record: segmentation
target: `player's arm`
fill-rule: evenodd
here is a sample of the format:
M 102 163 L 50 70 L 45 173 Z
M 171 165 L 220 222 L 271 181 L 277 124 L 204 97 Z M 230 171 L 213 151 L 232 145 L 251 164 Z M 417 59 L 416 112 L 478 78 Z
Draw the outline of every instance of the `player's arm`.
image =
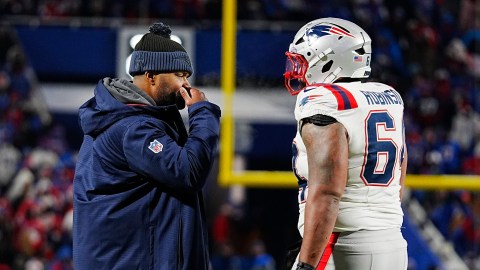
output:
M 330 237 L 339 211 L 339 203 L 344 191 L 347 179 L 348 163 L 348 135 L 345 127 L 341 124 L 335 121 L 326 125 L 320 125 L 313 123 L 305 123 L 302 127 L 301 133 L 307 152 L 309 172 L 308 187 L 308 196 L 305 211 L 304 232 L 299 261 L 313 266 L 317 266 Z
M 408 158 L 407 148 L 405 144 L 404 147 L 404 153 L 403 160 L 401 166 L 400 186 L 400 199 L 402 199 L 405 185 L 405 181 L 407 168 Z

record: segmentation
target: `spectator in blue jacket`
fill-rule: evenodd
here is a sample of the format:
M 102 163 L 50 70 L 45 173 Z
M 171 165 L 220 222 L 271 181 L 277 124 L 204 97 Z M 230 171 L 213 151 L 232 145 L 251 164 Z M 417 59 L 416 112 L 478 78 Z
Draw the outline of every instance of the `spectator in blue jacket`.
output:
M 181 45 L 170 39 L 171 28 L 161 22 L 150 26 L 150 33 L 145 34 L 136 46 L 132 55 L 129 73 L 133 76 L 133 80 L 105 78 L 97 84 L 93 97 L 80 107 L 78 120 L 85 135 L 78 157 L 74 182 L 73 255 L 75 270 L 128 269 L 209 269 L 209 259 L 207 228 L 202 188 L 211 169 L 218 145 L 220 108 L 207 100 L 203 92 L 190 86 L 188 78 L 193 71 L 188 54 Z M 188 106 L 189 132 L 185 127 L 179 110 Z

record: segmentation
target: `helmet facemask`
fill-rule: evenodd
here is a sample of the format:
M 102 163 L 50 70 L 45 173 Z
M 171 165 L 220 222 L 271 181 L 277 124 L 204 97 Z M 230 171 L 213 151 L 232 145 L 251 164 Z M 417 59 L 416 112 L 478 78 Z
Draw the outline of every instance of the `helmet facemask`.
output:
M 285 81 L 285 85 L 287 89 L 291 95 L 297 95 L 300 91 L 306 87 L 307 83 L 305 76 L 306 72 L 308 68 L 308 63 L 306 59 L 305 59 L 303 55 L 290 52 L 287 51 L 285 54 L 287 56 L 286 63 L 286 69 L 284 75 Z

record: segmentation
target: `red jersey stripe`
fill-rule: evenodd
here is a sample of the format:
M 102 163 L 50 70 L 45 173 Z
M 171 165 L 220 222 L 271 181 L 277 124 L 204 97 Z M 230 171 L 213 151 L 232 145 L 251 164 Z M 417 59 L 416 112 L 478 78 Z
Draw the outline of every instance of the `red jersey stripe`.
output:
M 333 252 L 334 248 L 335 245 L 338 239 L 340 232 L 333 232 L 330 237 L 329 241 L 323 253 L 319 263 L 317 267 L 316 266 L 316 270 L 323 270 L 325 269 L 330 258 Z

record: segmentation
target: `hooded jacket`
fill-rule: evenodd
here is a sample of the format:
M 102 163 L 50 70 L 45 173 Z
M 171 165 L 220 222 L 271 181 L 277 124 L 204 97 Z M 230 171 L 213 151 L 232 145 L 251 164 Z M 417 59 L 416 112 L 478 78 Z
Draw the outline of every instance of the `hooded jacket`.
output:
M 93 97 L 80 107 L 79 120 L 84 136 L 77 162 L 74 183 L 73 259 L 75 270 L 126 269 L 209 269 L 208 241 L 202 189 L 212 166 L 219 138 L 220 107 L 205 100 L 192 105 L 188 108 L 189 122 L 188 135 L 177 106 L 153 106 L 154 101 L 129 81 L 106 78 L 96 86 Z

